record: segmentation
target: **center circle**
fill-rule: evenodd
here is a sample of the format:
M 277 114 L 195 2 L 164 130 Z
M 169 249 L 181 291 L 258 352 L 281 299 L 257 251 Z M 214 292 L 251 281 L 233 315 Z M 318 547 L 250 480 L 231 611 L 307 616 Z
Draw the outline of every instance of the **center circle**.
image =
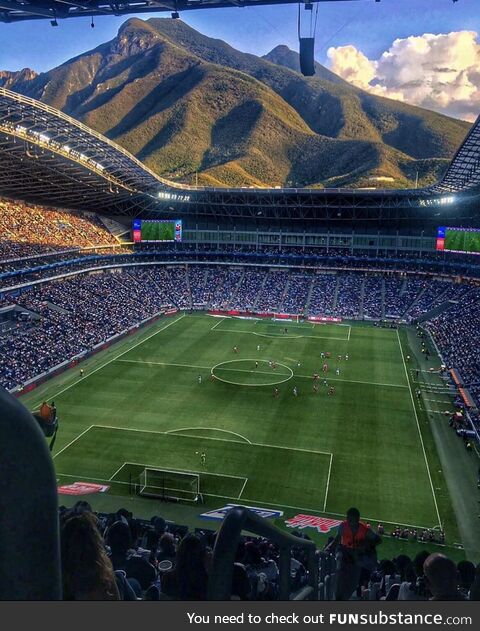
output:
M 270 386 L 278 385 L 290 380 L 293 376 L 293 372 L 291 368 L 281 363 L 274 362 L 275 368 L 273 368 L 272 362 L 267 360 L 247 359 L 237 359 L 219 363 L 211 368 L 211 374 L 220 381 L 234 385 L 251 387 Z

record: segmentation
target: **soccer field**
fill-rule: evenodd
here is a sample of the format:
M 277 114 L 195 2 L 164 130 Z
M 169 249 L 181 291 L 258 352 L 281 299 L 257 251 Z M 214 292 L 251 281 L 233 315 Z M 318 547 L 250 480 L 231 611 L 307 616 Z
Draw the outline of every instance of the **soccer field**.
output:
M 430 528 L 453 520 L 453 513 L 438 462 L 429 425 L 421 416 L 413 393 L 405 340 L 397 330 L 362 325 L 356 326 L 216 318 L 205 315 L 181 315 L 161 321 L 140 338 L 133 338 L 120 350 L 113 348 L 81 379 L 78 367 L 64 388 L 51 389 L 62 422 L 54 456 L 58 482 L 95 481 L 108 483 L 111 494 L 126 495 L 145 466 L 200 474 L 200 489 L 209 507 L 222 506 L 229 501 L 311 514 L 342 515 L 352 505 L 358 506 L 363 516 L 370 521 Z M 322 369 L 321 353 L 330 353 L 326 378 L 336 391 L 329 396 Z M 320 373 L 318 392 L 313 389 L 312 373 Z M 38 401 L 39 395 L 28 395 L 31 409 Z M 202 452 L 207 455 L 204 465 L 199 457 Z

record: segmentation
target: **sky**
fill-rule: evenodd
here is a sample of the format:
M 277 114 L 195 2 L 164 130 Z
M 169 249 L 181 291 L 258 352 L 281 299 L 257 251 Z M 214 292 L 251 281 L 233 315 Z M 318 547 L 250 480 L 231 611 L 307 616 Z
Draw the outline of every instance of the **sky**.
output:
M 480 0 L 380 0 L 357 0 L 319 3 L 315 55 L 317 60 L 357 86 L 377 94 L 430 108 L 465 120 L 474 120 L 480 111 Z M 95 28 L 91 28 L 89 19 L 59 20 L 59 26 L 54 28 L 48 21 L 35 21 L 18 24 L 0 24 L 0 70 L 18 70 L 27 66 L 41 73 L 114 37 L 120 26 L 127 18 L 106 17 L 95 18 Z M 242 51 L 263 55 L 280 43 L 298 51 L 296 4 L 264 7 L 190 11 L 181 13 L 181 18 L 190 25 L 206 35 L 222 39 Z M 308 35 L 308 12 L 302 11 L 302 34 Z M 169 16 L 160 12 L 159 17 Z

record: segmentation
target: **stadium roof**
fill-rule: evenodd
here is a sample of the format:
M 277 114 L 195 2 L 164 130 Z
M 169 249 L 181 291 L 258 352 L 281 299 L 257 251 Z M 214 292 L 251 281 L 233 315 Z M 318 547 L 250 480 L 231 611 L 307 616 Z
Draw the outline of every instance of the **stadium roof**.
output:
M 462 144 L 455 155 L 442 180 L 436 185 L 432 189 L 441 193 L 454 193 L 465 189 L 480 188 L 480 116 L 479 116 Z
M 87 17 L 109 15 L 121 16 L 131 14 L 143 14 L 228 7 L 239 7 L 281 4 L 297 4 L 298 0 L 129 0 L 114 1 L 110 0 L 0 0 L 0 21 L 7 22 L 12 22 L 39 19 L 49 19 L 54 22 L 58 19 L 78 17 Z M 347 0 L 310 0 L 314 2 L 338 2 Z
M 452 205 L 458 197 L 480 196 L 480 117 L 454 158 L 442 181 L 430 188 L 394 191 L 333 189 L 203 188 L 171 182 L 158 176 L 127 151 L 100 134 L 58 110 L 28 97 L 0 88 L 0 194 L 12 198 L 64 208 L 91 210 L 134 216 L 146 212 L 190 214 L 230 218 L 255 217 L 266 219 L 366 219 L 385 220 L 397 218 L 402 212 L 404 217 L 418 218 L 423 212 L 432 213 L 432 208 Z

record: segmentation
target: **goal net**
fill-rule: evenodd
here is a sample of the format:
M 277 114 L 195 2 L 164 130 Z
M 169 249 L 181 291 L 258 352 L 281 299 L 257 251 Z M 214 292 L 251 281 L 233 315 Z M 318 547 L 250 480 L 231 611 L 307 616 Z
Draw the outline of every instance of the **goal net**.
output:
M 137 490 L 138 494 L 143 496 L 159 498 L 165 500 L 178 500 L 194 502 L 201 500 L 200 491 L 200 477 L 198 474 L 151 468 L 145 468 L 140 474 L 138 479 Z

